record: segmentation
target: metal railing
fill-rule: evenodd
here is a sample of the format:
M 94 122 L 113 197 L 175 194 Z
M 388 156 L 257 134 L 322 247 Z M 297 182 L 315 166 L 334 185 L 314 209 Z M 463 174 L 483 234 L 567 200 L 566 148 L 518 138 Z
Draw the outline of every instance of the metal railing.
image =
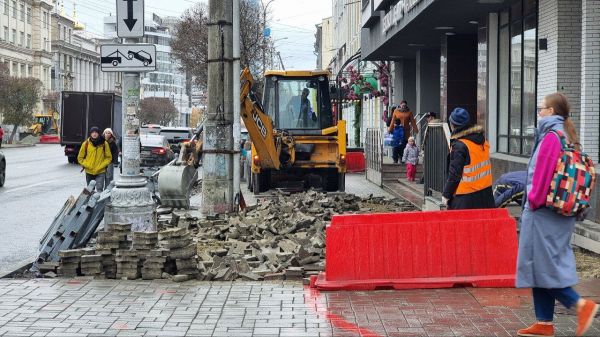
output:
M 442 193 L 447 177 L 447 158 L 449 153 L 450 139 L 450 132 L 446 123 L 434 122 L 428 125 L 425 131 L 423 148 L 424 150 L 424 190 L 425 196 L 431 196 L 435 192 Z
M 374 128 L 370 128 L 366 130 L 365 139 L 366 172 L 367 181 L 368 180 L 380 186 L 382 185 L 382 175 L 383 153 L 383 138 L 381 130 Z

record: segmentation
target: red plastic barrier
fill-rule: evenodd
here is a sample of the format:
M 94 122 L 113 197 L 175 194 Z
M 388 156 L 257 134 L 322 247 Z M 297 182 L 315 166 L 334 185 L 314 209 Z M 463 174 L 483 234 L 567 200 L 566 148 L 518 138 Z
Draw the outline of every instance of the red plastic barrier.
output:
M 411 289 L 416 288 L 445 288 L 460 285 L 468 285 L 478 287 L 514 287 L 518 244 L 515 221 L 505 208 L 484 210 L 418 212 L 335 216 L 326 230 L 326 271 L 313 280 L 315 287 L 324 290 L 370 290 L 380 288 Z
M 352 173 L 360 172 L 364 172 L 366 167 L 365 160 L 364 152 L 347 152 L 346 154 L 347 172 Z
M 57 135 L 42 135 L 41 137 L 40 135 L 39 142 L 41 144 L 59 144 L 60 142 L 60 137 Z

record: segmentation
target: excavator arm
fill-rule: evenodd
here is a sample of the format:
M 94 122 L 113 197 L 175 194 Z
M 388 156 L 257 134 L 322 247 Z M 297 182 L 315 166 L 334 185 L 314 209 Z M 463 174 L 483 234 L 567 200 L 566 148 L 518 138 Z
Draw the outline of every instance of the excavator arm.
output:
M 241 104 L 241 116 L 249 133 L 253 145 L 259 158 L 261 168 L 280 170 L 282 165 L 280 160 L 280 156 L 282 149 L 282 138 L 274 129 L 272 120 L 263 110 L 252 89 L 254 80 L 248 68 L 244 68 L 240 78 L 241 82 L 240 102 Z

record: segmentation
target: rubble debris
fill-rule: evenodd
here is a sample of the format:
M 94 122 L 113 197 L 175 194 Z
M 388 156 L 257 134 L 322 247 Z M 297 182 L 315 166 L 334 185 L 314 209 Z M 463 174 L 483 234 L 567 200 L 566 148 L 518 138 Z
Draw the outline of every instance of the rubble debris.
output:
M 104 278 L 145 279 L 143 280 L 168 279 L 179 282 L 195 279 L 210 281 L 232 281 L 238 279 L 251 281 L 272 280 L 301 280 L 324 270 L 325 242 L 325 228 L 334 215 L 352 213 L 397 212 L 413 210 L 413 206 L 401 200 L 369 197 L 364 199 L 345 193 L 326 194 L 314 191 L 291 195 L 282 193 L 276 194 L 274 198 L 261 201 L 258 205 L 249 207 L 239 214 L 213 217 L 200 220 L 187 214 L 175 215 L 170 208 L 161 207 L 157 212 L 158 217 L 164 219 L 157 232 L 131 232 L 131 224 L 108 223 L 97 235 L 90 248 L 60 251 L 59 275 L 68 277 L 83 275 Z

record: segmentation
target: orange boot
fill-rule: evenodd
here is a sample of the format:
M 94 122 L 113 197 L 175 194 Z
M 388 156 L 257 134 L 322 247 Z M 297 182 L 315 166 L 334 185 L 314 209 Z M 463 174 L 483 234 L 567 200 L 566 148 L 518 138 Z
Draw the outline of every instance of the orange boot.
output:
M 583 306 L 578 310 L 578 326 L 576 332 L 576 336 L 583 336 L 591 326 L 595 316 L 598 311 L 600 306 L 594 302 L 590 300 L 584 300 L 585 302 Z
M 518 330 L 517 335 L 524 337 L 554 337 L 554 328 L 553 324 L 544 324 L 536 323 L 531 326 L 525 329 Z

